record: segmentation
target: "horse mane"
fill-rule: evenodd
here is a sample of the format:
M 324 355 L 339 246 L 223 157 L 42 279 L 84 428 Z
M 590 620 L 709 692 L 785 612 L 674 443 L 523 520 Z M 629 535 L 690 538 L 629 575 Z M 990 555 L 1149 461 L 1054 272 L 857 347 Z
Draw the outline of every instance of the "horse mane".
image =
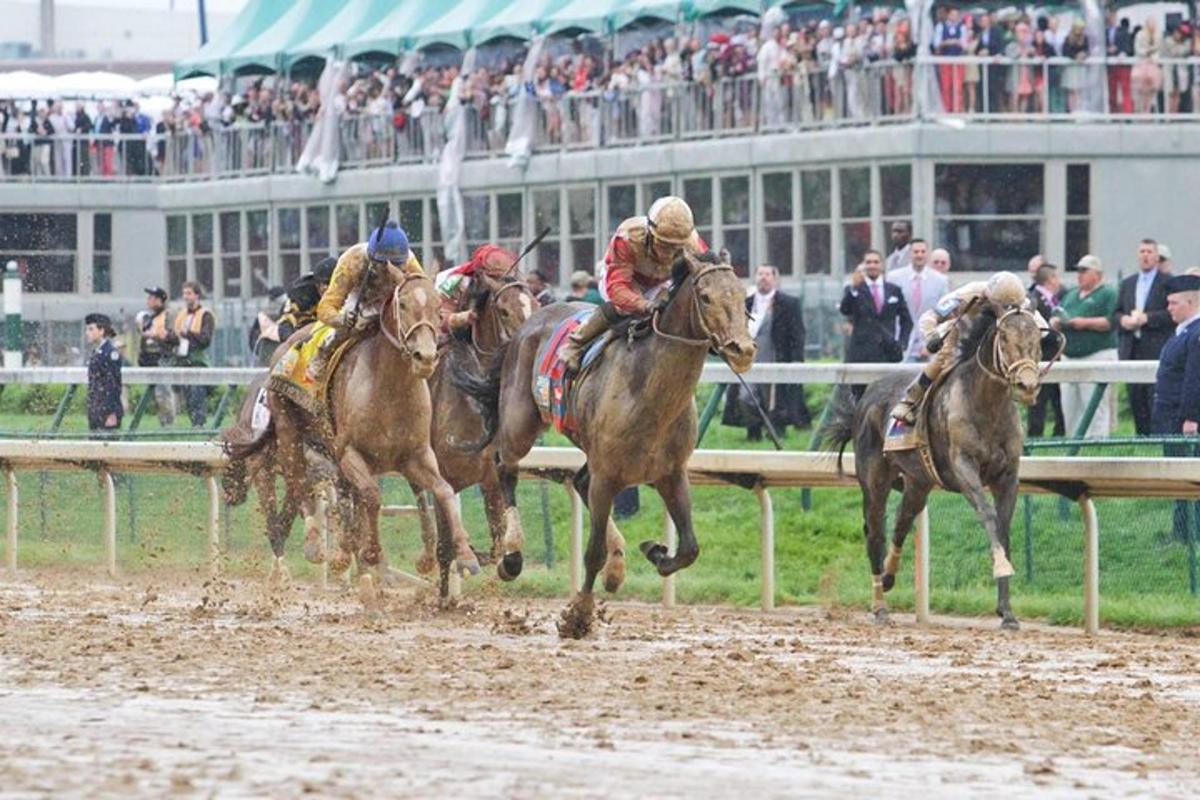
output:
M 959 350 L 962 363 L 976 356 L 979 349 L 995 330 L 998 317 L 993 307 L 989 303 L 981 311 L 965 336 L 960 340 Z
M 509 273 L 497 278 L 490 277 L 481 274 L 478 280 L 471 280 L 465 306 L 476 311 L 477 314 L 481 314 L 495 289 L 524 281 L 523 276 L 516 273 Z

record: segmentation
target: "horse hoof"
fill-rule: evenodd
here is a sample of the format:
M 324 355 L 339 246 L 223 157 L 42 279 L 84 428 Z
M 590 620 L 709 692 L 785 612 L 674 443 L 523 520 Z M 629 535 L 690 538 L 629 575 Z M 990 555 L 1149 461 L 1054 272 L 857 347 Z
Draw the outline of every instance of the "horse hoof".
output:
M 618 591 L 623 584 L 625 577 L 625 563 L 623 557 L 617 556 L 609 559 L 604 568 L 604 587 L 607 593 L 614 593 Z
M 332 572 L 337 575 L 345 573 L 349 568 L 353 559 L 350 554 L 342 553 L 338 552 L 329 562 L 329 567 Z
M 307 562 L 314 564 L 320 564 L 324 562 L 326 558 L 326 554 L 323 547 L 318 543 L 311 544 L 306 542 L 304 546 L 303 553 Z
M 1020 625 L 1017 619 L 1012 617 L 1008 617 L 1003 619 L 1000 626 L 1002 630 L 1016 631 L 1020 629 Z
M 429 575 L 433 573 L 437 566 L 435 558 L 429 554 L 423 553 L 417 560 L 415 564 L 415 568 L 420 575 Z
M 473 557 L 469 559 L 458 559 L 455 564 L 460 576 L 477 576 L 480 572 L 480 566 L 477 559 Z
M 557 628 L 560 638 L 567 639 L 582 639 L 586 637 L 592 632 L 593 622 L 593 599 L 591 594 L 579 594 L 563 611 L 557 624 Z
M 880 608 L 873 611 L 874 622 L 878 625 L 886 625 L 889 621 L 889 616 L 887 608 Z
M 895 586 L 895 575 L 885 573 L 882 577 L 882 588 L 884 592 L 890 591 Z
M 640 546 L 640 550 L 649 561 L 657 568 L 665 560 L 669 557 L 669 551 L 667 547 L 659 542 L 651 541 L 643 541 Z
M 508 581 L 514 580 L 521 574 L 523 567 L 523 555 L 519 552 L 515 552 L 504 555 L 498 563 L 497 573 L 501 580 Z

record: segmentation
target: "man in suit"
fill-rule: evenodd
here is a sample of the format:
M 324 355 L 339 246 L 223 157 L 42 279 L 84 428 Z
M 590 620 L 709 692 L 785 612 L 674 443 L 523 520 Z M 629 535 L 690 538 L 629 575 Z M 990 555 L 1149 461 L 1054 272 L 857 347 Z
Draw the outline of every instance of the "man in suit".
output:
M 1028 294 L 1030 307 L 1035 310 L 1046 320 L 1050 320 L 1062 297 L 1061 282 L 1056 266 L 1045 262 L 1043 256 L 1037 255 L 1038 265 L 1033 273 L 1034 279 Z M 1065 420 L 1062 409 L 1061 393 L 1059 384 L 1046 383 L 1041 385 L 1034 405 L 1029 408 L 1027 434 L 1030 438 L 1043 436 L 1048 408 L 1053 415 L 1052 436 L 1065 436 Z M 1045 336 L 1042 343 L 1041 360 L 1046 361 L 1054 357 L 1059 344 L 1057 336 Z
M 849 285 L 845 288 L 839 310 L 851 322 L 853 329 L 846 350 L 846 361 L 850 363 L 892 363 L 901 361 L 913 327 L 913 322 L 901 288 L 884 280 L 882 255 L 878 251 L 867 250 L 859 267 L 852 273 Z M 856 399 L 860 397 L 866 385 L 853 385 L 852 390 Z
M 758 348 L 754 361 L 766 363 L 803 363 L 806 333 L 799 299 L 778 289 L 779 273 L 775 265 L 758 266 L 755 277 L 755 291 L 746 298 L 746 307 L 750 317 L 750 332 Z M 770 415 L 772 423 L 781 436 L 788 423 L 804 429 L 812 426 L 802 385 L 777 385 L 755 384 L 752 389 L 757 392 L 761 405 Z M 746 427 L 748 441 L 761 441 L 763 422 L 741 385 L 734 384 L 729 387 L 722 421 L 725 425 Z
M 939 300 L 948 290 L 948 280 L 944 274 L 927 267 L 928 255 L 928 244 L 922 239 L 914 239 L 910 244 L 911 263 L 907 266 L 888 272 L 886 278 L 887 282 L 900 287 L 911 316 L 917 320 L 927 311 L 934 308 Z M 915 325 L 906 345 L 904 360 L 910 362 L 921 362 L 928 359 L 929 354 L 925 347 L 925 341 L 918 327 Z
M 1169 276 L 1159 271 L 1159 245 L 1152 239 L 1143 239 L 1139 244 L 1137 254 L 1139 272 L 1122 280 L 1120 284 L 1116 317 L 1118 328 L 1118 357 L 1122 360 L 1157 360 L 1166 342 L 1174 334 L 1174 325 L 1168 312 L 1166 286 Z M 1151 430 L 1151 414 L 1154 404 L 1155 387 L 1147 384 L 1128 384 L 1127 389 L 1137 435 L 1148 435 Z
M 1156 380 L 1151 429 L 1155 435 L 1188 436 L 1195 437 L 1200 430 L 1200 276 L 1187 274 L 1173 277 L 1166 281 L 1168 313 L 1173 326 L 1172 335 L 1162 348 Z M 1188 502 L 1177 500 L 1174 513 L 1174 536 L 1186 542 L 1189 523 Z M 1165 444 L 1163 453 L 1168 456 L 1187 456 L 1196 454 L 1195 443 L 1180 443 Z M 1200 523 L 1200 503 L 1195 505 Z
M 993 13 L 984 11 L 978 18 L 979 29 L 976 56 L 1004 56 L 1007 44 L 1003 30 L 994 24 Z M 1005 67 L 997 65 L 989 65 L 985 67 L 988 81 L 985 113 L 1003 113 L 1006 109 L 1003 92 L 1007 84 L 1005 77 Z

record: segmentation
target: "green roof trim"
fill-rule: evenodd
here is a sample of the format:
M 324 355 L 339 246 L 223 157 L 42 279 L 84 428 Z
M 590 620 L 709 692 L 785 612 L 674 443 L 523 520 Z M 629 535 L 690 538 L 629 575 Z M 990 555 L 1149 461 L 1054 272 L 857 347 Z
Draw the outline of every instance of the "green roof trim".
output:
M 221 60 L 255 38 L 273 25 L 292 5 L 291 0 L 250 0 L 230 23 L 228 27 L 193 54 L 177 62 L 173 70 L 175 79 L 179 80 L 196 75 L 206 75 L 219 76 L 221 69 Z
M 306 57 L 316 57 L 325 58 L 331 51 L 340 52 L 346 41 L 353 39 L 376 23 L 386 15 L 388 11 L 396 6 L 396 0 L 348 0 L 336 14 L 311 36 L 289 48 L 284 55 L 283 63 L 286 68 Z
M 343 4 L 326 0 L 296 0 L 284 15 L 280 17 L 267 29 L 220 60 L 222 70 L 228 72 L 251 72 L 274 71 L 281 68 L 285 52 L 290 48 L 310 38 L 325 27 L 331 18 L 337 15 Z

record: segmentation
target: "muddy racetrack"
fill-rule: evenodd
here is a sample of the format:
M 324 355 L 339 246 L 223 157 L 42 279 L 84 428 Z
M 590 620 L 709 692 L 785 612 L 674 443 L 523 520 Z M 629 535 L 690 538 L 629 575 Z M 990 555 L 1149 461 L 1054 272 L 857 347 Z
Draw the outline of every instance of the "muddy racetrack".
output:
M 1025 788 L 1050 796 L 1196 796 L 1200 787 L 1200 644 L 1196 639 L 1113 634 L 1090 640 L 1072 631 L 1035 628 L 1003 635 L 991 621 L 919 629 L 903 617 L 881 629 L 859 612 L 787 611 L 769 616 L 747 611 L 608 604 L 611 621 L 585 642 L 560 642 L 553 625 L 561 604 L 473 596 L 453 611 L 439 612 L 428 598 L 393 589 L 380 616 L 367 616 L 354 596 L 332 596 L 299 583 L 271 596 L 252 580 L 203 586 L 198 578 L 139 578 L 106 585 L 94 577 L 30 575 L 0 585 L 0 795 L 258 795 L 532 797 L 594 796 L 767 797 L 921 792 L 922 796 L 1013 796 Z

